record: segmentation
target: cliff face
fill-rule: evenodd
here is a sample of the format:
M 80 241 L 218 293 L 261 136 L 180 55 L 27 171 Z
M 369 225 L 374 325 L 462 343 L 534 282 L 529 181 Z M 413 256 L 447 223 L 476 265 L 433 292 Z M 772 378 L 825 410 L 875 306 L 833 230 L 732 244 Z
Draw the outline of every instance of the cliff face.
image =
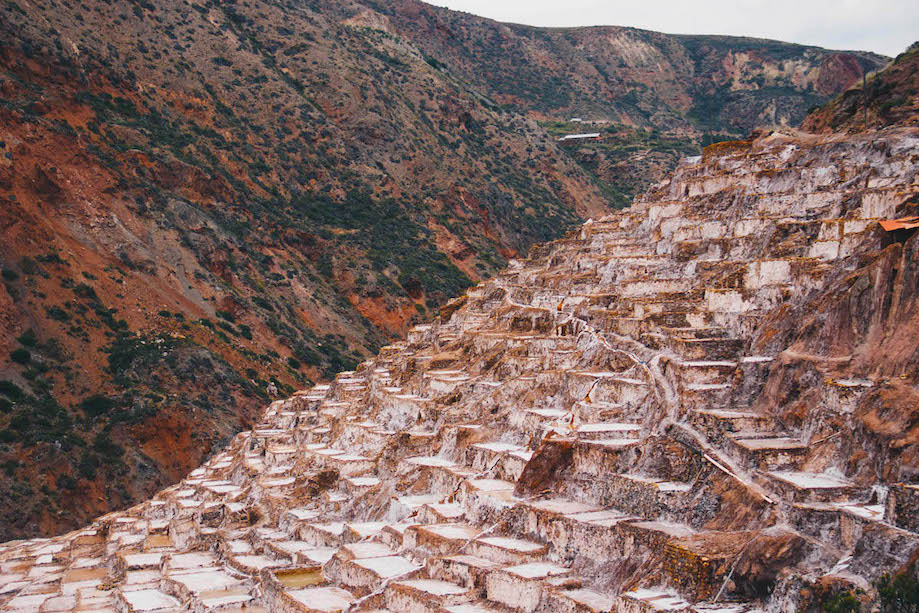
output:
M 774 133 L 751 141 L 720 142 L 682 164 L 629 208 L 582 225 L 447 304 L 433 324 L 419 326 L 356 368 L 269 405 L 259 422 L 175 486 L 134 507 L 101 517 L 84 529 L 55 538 L 0 544 L 0 603 L 8 608 L 156 610 L 201 610 L 231 606 L 276 612 L 389 610 L 395 613 L 514 611 L 522 613 L 573 613 L 819 611 L 838 607 L 889 610 L 915 603 L 919 549 L 919 460 L 915 402 L 917 237 L 882 231 L 879 222 L 914 210 L 919 190 L 919 129 L 906 127 L 853 136 Z

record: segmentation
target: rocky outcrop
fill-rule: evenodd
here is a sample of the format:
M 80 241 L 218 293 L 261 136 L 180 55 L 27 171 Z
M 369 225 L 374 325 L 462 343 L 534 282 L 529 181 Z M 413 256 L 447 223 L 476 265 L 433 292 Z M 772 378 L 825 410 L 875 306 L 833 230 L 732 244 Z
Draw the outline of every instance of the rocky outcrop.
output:
M 896 125 L 919 125 L 919 64 L 919 43 L 915 43 L 881 71 L 869 76 L 863 83 L 861 79 L 848 82 L 851 87 L 807 117 L 803 124 L 804 129 L 818 133 L 828 133 L 841 131 L 856 132 Z
M 891 598 L 884 575 L 911 569 L 919 552 L 913 434 L 893 432 L 899 424 L 912 429 L 913 371 L 896 380 L 861 346 L 895 338 L 889 327 L 911 326 L 913 238 L 895 246 L 876 226 L 909 205 L 919 189 L 919 130 L 897 129 L 852 138 L 781 135 L 716 146 L 685 162 L 630 209 L 586 224 L 566 238 L 540 247 L 491 280 L 471 289 L 432 325 L 419 326 L 355 370 L 271 404 L 258 424 L 175 486 L 126 511 L 103 516 L 81 531 L 50 539 L 0 545 L 0 600 L 7 609 L 156 611 L 240 609 L 337 612 L 382 609 L 403 613 L 515 610 L 519 613 L 689 611 L 698 613 L 817 609 L 845 594 L 867 600 Z

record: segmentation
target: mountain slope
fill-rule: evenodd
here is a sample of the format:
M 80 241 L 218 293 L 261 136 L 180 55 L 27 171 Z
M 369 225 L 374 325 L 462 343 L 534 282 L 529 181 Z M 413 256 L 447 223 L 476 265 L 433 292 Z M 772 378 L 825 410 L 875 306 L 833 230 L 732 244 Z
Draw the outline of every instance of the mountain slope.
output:
M 915 43 L 885 68 L 867 79 L 864 87 L 860 82 L 807 117 L 803 125 L 804 129 L 820 133 L 837 131 L 854 132 L 894 125 L 919 125 L 919 43 Z
M 259 422 L 177 484 L 134 506 L 57 537 L 0 543 L 0 607 L 11 610 L 347 612 L 558 613 L 752 613 L 768 611 L 914 611 L 919 604 L 919 409 L 916 340 L 919 235 L 893 245 L 877 223 L 906 206 L 917 188 L 919 129 L 906 127 L 875 134 L 822 136 L 773 133 L 758 139 L 711 146 L 626 209 L 584 224 L 561 240 L 547 243 L 457 299 L 433 323 L 419 326 L 353 370 L 267 406 Z M 893 341 L 886 369 L 876 370 L 858 354 L 867 335 L 876 360 L 883 341 Z M 850 180 L 870 171 L 873 181 Z
M 776 41 L 724 36 L 672 35 L 623 27 L 543 28 L 501 23 L 466 14 L 433 7 L 411 0 L 377 5 L 406 37 L 471 82 L 482 85 L 486 93 L 521 110 L 534 111 L 556 117 L 594 117 L 620 123 L 661 128 L 706 129 L 746 134 L 755 127 L 783 122 L 799 124 L 810 106 L 828 99 L 860 78 L 864 72 L 882 67 L 888 59 L 873 53 L 831 50 Z
M 2 10 L 0 137 L 0 256 L 5 280 L 0 288 L 3 472 L 4 537 L 55 531 L 148 494 L 179 477 L 251 420 L 263 400 L 346 368 L 530 245 L 558 235 L 580 218 L 604 211 L 606 203 L 587 178 L 559 153 L 533 122 L 484 104 L 461 84 L 430 66 L 412 45 L 312 8 L 270 3 L 6 3 Z
M 56 532 L 132 502 L 178 479 L 252 421 L 263 402 L 350 367 L 531 246 L 559 236 L 575 223 L 622 203 L 698 146 L 701 133 L 690 115 L 700 99 L 683 85 L 688 75 L 721 56 L 691 49 L 681 38 L 612 28 L 542 33 L 450 13 L 418 3 L 249 0 L 244 2 L 111 0 L 74 3 L 20 0 L 0 7 L 0 366 L 0 511 L 6 513 L 0 537 Z M 536 122 L 551 113 L 609 107 L 625 126 L 604 126 L 604 141 L 563 151 L 556 142 L 558 126 Z M 811 58 L 826 52 L 746 40 L 744 54 L 782 53 L 812 81 L 832 89 L 834 80 L 816 78 Z M 630 43 L 600 44 L 621 35 L 654 42 L 670 67 L 654 73 Z M 498 38 L 521 68 L 515 75 L 503 57 L 456 41 Z M 593 44 L 610 80 L 595 89 L 581 49 Z M 551 106 L 552 91 L 567 92 L 575 83 L 586 107 Z M 744 61 L 743 79 L 767 78 L 773 65 Z M 760 116 L 760 109 L 732 97 L 730 116 Z M 621 85 L 641 81 L 636 102 L 618 100 Z M 656 134 L 646 129 L 673 119 L 677 134 Z M 809 85 L 787 91 L 787 100 L 809 99 Z M 442 38 L 448 25 L 458 36 Z
M 626 206 L 649 185 L 660 180 L 685 156 L 714 141 L 744 138 L 754 129 L 798 125 L 808 111 L 861 79 L 863 74 L 886 65 L 887 58 L 868 52 L 836 51 L 776 41 L 726 36 L 671 35 L 623 27 L 541 28 L 503 23 L 435 7 L 413 0 L 401 0 L 390 3 L 375 3 L 376 8 L 389 22 L 393 31 L 412 41 L 437 65 L 471 83 L 497 102 L 535 117 L 556 137 L 581 132 L 600 132 L 600 141 L 566 143 L 565 148 L 616 207 Z M 584 122 L 567 122 L 576 117 Z

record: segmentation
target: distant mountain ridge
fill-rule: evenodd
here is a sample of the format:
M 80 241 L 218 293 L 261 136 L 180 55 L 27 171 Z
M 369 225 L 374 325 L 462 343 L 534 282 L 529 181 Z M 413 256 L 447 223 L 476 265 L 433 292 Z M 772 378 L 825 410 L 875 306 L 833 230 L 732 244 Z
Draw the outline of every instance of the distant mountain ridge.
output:
M 393 23 L 397 31 L 466 79 L 486 88 L 489 95 L 522 111 L 534 111 L 558 117 L 585 116 L 668 130 L 676 127 L 743 132 L 771 123 L 799 124 L 810 107 L 833 96 L 860 79 L 863 73 L 883 67 L 890 59 L 870 52 L 826 50 L 818 47 L 743 37 L 691 35 L 672 35 L 626 27 L 606 26 L 571 28 L 546 28 L 502 23 L 409 0 L 376 4 L 378 10 Z
M 663 178 L 685 156 L 712 142 L 746 137 L 754 130 L 798 125 L 809 112 L 887 63 L 889 58 L 868 52 L 828 50 L 810 46 L 742 37 L 667 34 L 618 26 L 547 28 L 502 23 L 409 0 L 346 5 L 363 22 L 409 39 L 421 49 L 431 63 L 473 85 L 486 96 L 512 110 L 532 116 L 557 138 L 580 130 L 584 123 L 567 123 L 572 117 L 593 123 L 591 130 L 601 130 L 604 142 L 580 143 L 566 149 L 615 207 L 626 206 L 649 185 Z

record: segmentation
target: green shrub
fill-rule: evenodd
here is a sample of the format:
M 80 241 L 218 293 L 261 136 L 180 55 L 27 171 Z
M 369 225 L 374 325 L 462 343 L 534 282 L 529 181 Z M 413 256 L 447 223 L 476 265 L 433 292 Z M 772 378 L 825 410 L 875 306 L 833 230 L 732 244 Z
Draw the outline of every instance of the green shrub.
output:
M 322 363 L 322 358 L 320 354 L 311 348 L 304 345 L 296 347 L 295 352 L 296 358 L 301 362 L 313 366 L 317 366 Z
M 217 326 L 235 336 L 239 335 L 235 327 L 225 321 L 218 321 Z
M 26 256 L 21 259 L 20 267 L 23 272 L 28 275 L 33 275 L 39 271 L 39 267 L 37 263 L 31 257 Z
M 18 273 L 13 270 L 9 269 L 3 269 L 1 274 L 3 279 L 9 282 L 16 281 L 19 277 Z
M 37 343 L 37 338 L 33 330 L 31 329 L 26 330 L 23 334 L 16 339 L 19 343 L 27 347 L 34 347 Z
M 18 414 L 13 416 L 10 421 L 9 427 L 13 430 L 20 432 L 27 430 L 31 424 L 31 421 L 27 415 Z
M 17 348 L 10 353 L 10 357 L 13 362 L 24 365 L 28 363 L 31 358 L 31 354 L 26 349 L 22 348 Z
M 114 399 L 97 394 L 95 394 L 84 399 L 80 402 L 80 408 L 88 415 L 92 417 L 97 417 L 108 413 L 118 405 Z
M 125 452 L 124 448 L 119 445 L 112 440 L 107 432 L 100 432 L 95 438 L 92 446 L 95 451 L 110 459 L 116 459 L 121 457 Z
M 70 315 L 62 308 L 58 306 L 53 306 L 46 309 L 46 313 L 48 317 L 56 321 L 62 322 L 66 322 L 70 319 Z
M 99 302 L 98 296 L 93 287 L 84 283 L 80 283 L 75 286 L 73 290 L 75 295 L 95 303 Z
M 18 400 L 24 396 L 23 390 L 13 382 L 5 380 L 0 380 L 0 394 L 3 394 L 13 400 Z
M 53 252 L 51 253 L 42 255 L 35 257 L 38 261 L 43 263 L 64 264 L 64 260 L 61 259 L 58 253 Z
M 851 592 L 847 591 L 846 592 L 838 593 L 830 597 L 823 603 L 821 608 L 824 613 L 859 613 L 861 610 L 861 603 Z
M 289 357 L 287 361 L 288 364 L 292 369 L 297 370 L 301 368 L 301 364 L 300 361 L 293 357 Z
M 252 297 L 252 302 L 259 307 L 270 311 L 274 311 L 272 304 L 265 299 L 259 296 Z
M 87 450 L 84 450 L 78 465 L 78 470 L 81 476 L 87 479 L 93 479 L 100 462 L 97 455 Z
M 68 475 L 62 474 L 57 477 L 56 483 L 59 489 L 73 490 L 77 488 L 77 483 L 75 479 Z
M 3 462 L 2 467 L 7 476 L 12 477 L 15 471 L 19 466 L 19 462 L 16 459 L 11 459 Z M 9 433 L 8 429 L 7 431 L 2 431 L 5 433 Z

